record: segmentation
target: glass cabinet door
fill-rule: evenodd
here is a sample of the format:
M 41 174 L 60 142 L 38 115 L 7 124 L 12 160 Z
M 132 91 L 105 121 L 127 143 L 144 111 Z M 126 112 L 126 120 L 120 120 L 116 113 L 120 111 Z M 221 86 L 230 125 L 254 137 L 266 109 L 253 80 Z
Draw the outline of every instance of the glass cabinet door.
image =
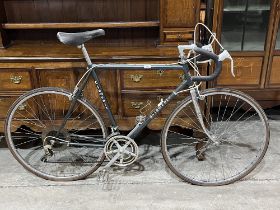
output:
M 275 50 L 280 50 L 280 25 L 279 23 L 278 30 L 276 41 Z
M 270 8 L 271 0 L 224 0 L 223 22 L 222 27 L 222 35 L 221 39 L 222 43 L 226 49 L 233 51 L 263 51 L 264 49 L 267 31 L 269 22 Z

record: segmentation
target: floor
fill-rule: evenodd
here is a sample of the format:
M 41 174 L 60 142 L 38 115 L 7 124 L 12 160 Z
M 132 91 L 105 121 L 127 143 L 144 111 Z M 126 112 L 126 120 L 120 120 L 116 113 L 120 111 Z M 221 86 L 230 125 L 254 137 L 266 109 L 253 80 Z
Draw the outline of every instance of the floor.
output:
M 94 174 L 85 180 L 73 182 L 53 182 L 40 179 L 24 170 L 13 158 L 6 148 L 0 148 L 0 209 L 26 209 L 30 210 L 35 209 L 92 209 L 96 210 L 117 209 L 126 210 L 139 209 L 143 210 L 150 209 L 167 209 L 165 210 L 176 209 L 180 210 L 187 209 L 255 209 L 280 209 L 280 168 L 279 164 L 280 156 L 280 134 L 280 120 L 271 116 L 270 120 L 271 132 L 271 142 L 267 153 L 264 159 L 261 163 L 251 174 L 240 181 L 230 185 L 218 187 L 203 187 L 191 185 L 180 181 L 166 167 L 157 144 L 158 138 L 156 134 L 151 137 L 154 141 L 154 145 L 146 146 L 150 148 L 148 153 L 140 156 L 138 164 L 135 164 L 133 168 L 129 168 L 117 170 L 110 174 L 109 183 L 101 183 Z

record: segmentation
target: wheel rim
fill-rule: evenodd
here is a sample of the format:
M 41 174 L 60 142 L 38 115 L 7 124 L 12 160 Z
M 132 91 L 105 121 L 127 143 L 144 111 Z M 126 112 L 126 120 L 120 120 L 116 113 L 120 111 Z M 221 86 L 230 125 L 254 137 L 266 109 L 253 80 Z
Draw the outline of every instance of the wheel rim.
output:
M 104 125 L 96 111 L 84 100 L 79 100 L 75 106 L 71 115 L 64 128 L 58 133 L 63 118 L 66 114 L 70 103 L 70 93 L 61 91 L 47 90 L 30 93 L 18 99 L 11 110 L 7 122 L 6 131 L 8 139 L 8 144 L 14 155 L 21 164 L 30 171 L 46 179 L 52 179 L 73 180 L 83 177 L 87 175 L 100 165 L 104 158 L 103 149 L 105 143 L 106 131 Z
M 206 91 L 204 100 L 200 101 L 200 105 L 205 107 L 206 113 L 203 113 L 203 118 L 206 126 L 217 139 L 218 144 L 212 143 L 204 132 L 200 124 L 197 119 L 188 119 L 196 112 L 190 99 L 176 109 L 173 114 L 168 120 L 163 133 L 163 143 L 164 157 L 171 170 L 177 175 L 184 180 L 195 184 L 204 185 L 219 185 L 232 183 L 248 174 L 261 160 L 267 148 L 268 140 L 268 128 L 265 116 L 255 103 L 239 93 L 232 91 L 222 91 L 218 92 L 212 91 Z

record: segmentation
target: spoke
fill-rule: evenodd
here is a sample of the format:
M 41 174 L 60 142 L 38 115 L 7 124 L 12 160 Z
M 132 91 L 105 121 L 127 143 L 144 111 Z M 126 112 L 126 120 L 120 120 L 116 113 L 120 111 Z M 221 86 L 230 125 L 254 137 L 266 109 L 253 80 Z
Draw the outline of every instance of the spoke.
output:
M 239 124 L 237 123 L 233 123 L 233 125 L 227 127 L 224 131 L 219 137 L 218 135 L 218 139 L 231 128 L 233 127 L 234 128 Z M 249 111 L 252 107 L 244 113 L 236 122 L 237 122 Z M 248 120 L 256 114 L 258 113 L 256 113 L 250 117 L 247 118 L 243 121 L 241 122 L 244 122 Z
M 76 116 L 78 117 L 73 118 L 70 122 L 69 120 L 69 124 L 73 122 L 74 123 L 76 122 L 74 120 L 80 117 L 87 109 L 86 107 L 83 111 L 84 112 L 82 112 L 78 115 Z
M 40 124 L 44 127 L 45 127 L 44 123 L 39 119 L 39 117 L 32 108 L 29 104 L 28 102 L 26 103 L 27 105 L 30 109 L 32 113 L 30 113 L 26 108 L 26 112 L 32 116 L 32 117 L 38 121 L 39 121 Z
M 80 131 L 85 130 L 91 128 L 89 127 L 96 123 L 98 123 L 97 119 L 96 121 L 90 124 L 85 127 L 80 128 L 82 129 L 77 130 L 71 134 L 75 134 Z M 74 128 L 74 130 L 75 130 L 75 129 Z
M 229 101 L 231 97 L 232 96 L 229 96 L 227 102 L 226 106 L 224 110 L 223 115 L 221 121 L 223 121 L 224 117 L 225 114 L 229 103 Z
M 207 139 L 205 138 L 197 138 L 183 134 L 173 131 L 169 131 L 169 132 L 177 134 L 182 136 L 189 137 L 186 139 L 198 139 L 196 140 Z
M 201 127 L 198 125 L 197 124 L 192 118 L 193 117 L 191 117 L 182 109 L 183 112 L 187 115 L 188 119 L 189 119 L 197 126 L 193 126 L 198 129 Z M 186 121 L 181 118 L 180 119 L 184 121 Z M 178 116 L 175 117 L 180 118 Z M 195 113 L 194 116 L 196 116 Z M 193 110 L 192 111 L 193 113 Z M 188 124 L 189 124 L 189 123 L 188 122 Z
M 25 142 L 14 145 L 16 147 L 27 143 L 35 141 L 39 139 L 40 139 L 40 137 L 38 138 L 32 139 L 28 141 L 25 141 Z
M 32 130 L 27 130 L 20 127 L 20 128 L 17 127 L 19 126 L 12 125 L 12 127 L 14 127 L 28 132 L 27 134 L 32 134 L 40 136 L 39 134 L 32 132 Z
M 35 121 L 34 123 L 33 120 L 40 121 L 36 119 L 32 119 L 32 120 L 27 118 L 23 119 L 13 118 L 16 120 L 26 122 L 26 123 L 34 125 L 38 127 L 45 128 L 46 128 L 46 126 L 42 126 L 38 125 Z
M 220 113 L 221 106 L 222 94 L 220 97 L 220 101 L 219 106 L 218 113 L 216 121 L 218 121 Z
M 191 127 L 185 127 L 185 126 L 174 123 L 172 125 L 178 126 L 186 129 L 190 129 L 198 132 L 201 133 L 205 134 L 203 130 L 198 130 Z
M 42 98 L 42 95 L 39 95 L 39 97 L 41 100 L 43 106 L 43 110 L 46 112 L 44 112 L 49 119 L 51 120 L 52 124 L 54 124 L 52 119 L 45 104 Z
M 92 114 L 88 116 L 74 128 L 72 129 L 74 130 L 78 129 L 80 125 L 81 125 L 87 120 L 95 114 Z M 76 133 L 76 132 L 75 131 L 75 133 Z

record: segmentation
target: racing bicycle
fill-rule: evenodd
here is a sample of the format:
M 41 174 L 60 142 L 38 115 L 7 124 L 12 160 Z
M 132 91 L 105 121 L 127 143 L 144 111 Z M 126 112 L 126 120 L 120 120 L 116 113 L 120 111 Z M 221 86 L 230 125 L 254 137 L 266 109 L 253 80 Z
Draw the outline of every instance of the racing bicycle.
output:
M 91 173 L 109 169 L 110 166 L 115 165 L 123 167 L 133 164 L 139 156 L 139 148 L 134 140 L 141 132 L 170 102 L 183 93 L 189 92 L 188 96 L 181 101 L 168 117 L 161 133 L 161 150 L 164 160 L 171 171 L 184 181 L 198 185 L 221 185 L 233 183 L 249 174 L 260 162 L 264 156 L 269 142 L 269 127 L 266 116 L 260 105 L 251 97 L 238 90 L 222 88 L 215 88 L 200 90 L 201 82 L 212 81 L 218 77 L 222 69 L 223 60 L 230 59 L 231 63 L 232 74 L 234 75 L 232 58 L 227 50 L 223 48 L 212 32 L 208 44 L 201 46 L 195 41 L 191 45 L 178 45 L 179 57 L 178 63 L 172 64 L 93 64 L 84 43 L 105 33 L 103 29 L 97 30 L 75 33 L 58 32 L 57 36 L 62 43 L 80 48 L 87 63 L 87 68 L 72 92 L 57 87 L 45 87 L 32 90 L 22 95 L 13 103 L 8 112 L 5 124 L 5 135 L 9 149 L 18 162 L 26 169 L 36 175 L 45 179 L 57 181 L 72 181 L 86 178 Z M 184 79 L 169 96 L 161 100 L 149 114 L 137 116 L 137 122 L 134 128 L 126 135 L 121 134 L 99 79 L 96 70 L 124 70 L 163 70 L 181 70 L 184 75 Z M 83 96 L 83 91 L 87 84 L 89 79 L 93 79 L 108 117 L 110 125 L 106 125 L 97 108 Z M 205 76 L 200 75 L 197 66 L 201 62 L 214 62 L 214 69 L 212 74 Z M 215 54 L 212 46 L 214 42 L 218 42 L 220 49 L 220 54 Z M 198 30 L 196 26 L 194 34 Z

